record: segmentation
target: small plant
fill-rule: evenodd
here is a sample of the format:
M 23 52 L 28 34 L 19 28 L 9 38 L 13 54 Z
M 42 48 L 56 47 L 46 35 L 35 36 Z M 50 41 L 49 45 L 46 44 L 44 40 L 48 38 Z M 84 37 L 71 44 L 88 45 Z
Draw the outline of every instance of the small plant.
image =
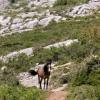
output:
M 56 5 L 74 5 L 82 3 L 85 3 L 89 1 L 90 0 L 57 0 L 55 4 Z

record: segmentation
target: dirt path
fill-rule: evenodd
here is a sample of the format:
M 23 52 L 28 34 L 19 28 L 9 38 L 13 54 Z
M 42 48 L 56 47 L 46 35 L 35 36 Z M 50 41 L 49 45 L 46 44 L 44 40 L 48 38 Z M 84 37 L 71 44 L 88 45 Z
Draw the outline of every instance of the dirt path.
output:
M 55 92 L 51 92 L 47 98 L 46 100 L 65 100 L 66 96 L 67 96 L 67 92 L 65 91 L 57 91 Z

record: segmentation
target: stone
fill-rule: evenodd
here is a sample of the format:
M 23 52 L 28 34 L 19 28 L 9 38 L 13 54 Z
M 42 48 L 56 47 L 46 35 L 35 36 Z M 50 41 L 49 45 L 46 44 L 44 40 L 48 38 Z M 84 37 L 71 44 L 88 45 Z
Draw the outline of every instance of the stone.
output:
M 20 23 L 24 20 L 20 18 L 16 18 L 14 19 L 13 20 L 13 24 L 14 24 Z
M 60 42 L 46 46 L 46 47 L 43 48 L 48 49 L 49 49 L 53 47 L 59 48 L 60 47 L 65 46 L 69 46 L 74 43 L 78 43 L 78 39 L 73 39 L 75 40 L 68 40 L 61 42 Z
M 27 55 L 28 56 L 33 56 L 33 48 L 25 48 L 27 49 L 18 50 L 20 51 L 15 51 L 10 53 L 5 56 L 1 56 L 0 59 L 0 61 L 7 62 L 9 62 L 7 61 L 11 58 L 18 57 L 21 53 L 22 55 L 22 53 Z
M 83 4 L 78 6 L 73 7 L 70 11 L 70 12 L 66 14 L 66 15 L 74 17 L 81 16 L 88 16 L 93 14 L 93 11 L 95 11 L 99 9 L 100 7 L 100 0 L 94 1 L 96 0 L 93 0 L 87 4 Z
M 22 23 L 18 23 L 16 24 L 12 24 L 10 28 L 12 30 L 18 30 L 23 28 L 22 25 Z
M 18 16 L 22 18 L 23 19 L 33 17 L 39 14 L 36 12 L 29 12 L 27 13 L 21 13 L 16 16 Z
M 28 22 L 24 25 L 26 28 L 30 28 L 30 29 L 36 26 L 38 23 L 39 22 L 37 18 L 33 20 Z
M 41 19 L 39 22 L 39 25 L 41 25 L 45 27 L 46 26 L 53 20 L 54 16 L 49 16 L 49 17 Z
M 4 10 L 8 5 L 9 7 L 9 1 L 7 0 L 0 0 L 0 9 L 1 11 Z
M 10 23 L 11 17 L 4 16 L 0 16 L 0 26 L 1 24 L 4 28 L 5 27 L 9 25 L 10 25 Z
M 3 33 L 9 32 L 9 28 L 7 27 L 4 28 L 0 30 L 0 34 L 5 34 Z

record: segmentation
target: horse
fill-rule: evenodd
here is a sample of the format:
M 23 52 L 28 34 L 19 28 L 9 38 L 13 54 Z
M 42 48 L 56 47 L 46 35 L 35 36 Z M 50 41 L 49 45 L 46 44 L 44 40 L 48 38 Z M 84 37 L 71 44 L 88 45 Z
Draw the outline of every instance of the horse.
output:
M 39 67 L 38 67 L 37 71 L 31 70 L 28 72 L 32 75 L 38 75 L 38 82 L 40 86 L 40 89 L 42 89 L 41 83 L 42 85 L 42 80 L 44 80 L 44 89 L 48 89 L 48 83 L 50 75 L 51 66 L 52 60 L 50 59 L 48 60 L 47 61 L 44 65 L 45 66 Z M 49 69 L 50 67 L 50 71 Z

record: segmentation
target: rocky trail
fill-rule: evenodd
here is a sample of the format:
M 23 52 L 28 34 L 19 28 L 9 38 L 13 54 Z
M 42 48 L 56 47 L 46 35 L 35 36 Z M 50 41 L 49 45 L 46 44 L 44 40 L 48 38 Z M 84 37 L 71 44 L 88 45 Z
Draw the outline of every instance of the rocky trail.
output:
M 65 100 L 66 97 L 68 93 L 67 92 L 65 89 L 67 86 L 67 84 L 64 84 L 60 87 L 54 89 L 51 85 L 50 83 L 48 91 L 48 97 L 47 95 L 46 100 Z M 21 84 L 26 87 L 35 87 L 39 88 L 38 81 L 38 76 L 36 75 L 37 76 L 32 76 L 27 72 L 22 72 L 24 73 L 20 73 L 18 77 Z M 52 64 L 53 69 L 52 69 L 51 73 L 52 72 L 51 74 L 53 74 L 53 72 L 59 68 L 60 67 L 62 67 L 60 66 L 55 66 L 55 64 Z M 62 66 L 66 66 L 70 64 L 69 63 L 62 65 Z M 35 71 L 37 67 L 36 65 L 35 69 Z M 42 83 L 42 88 L 43 86 L 43 81 Z M 42 66 L 44 65 L 39 65 Z M 52 78 L 52 75 L 51 76 Z M 50 80 L 51 82 L 51 79 Z
M 45 99 L 48 100 L 65 100 L 67 93 L 66 91 L 55 91 L 57 92 L 53 92 L 49 93 L 49 96 Z

